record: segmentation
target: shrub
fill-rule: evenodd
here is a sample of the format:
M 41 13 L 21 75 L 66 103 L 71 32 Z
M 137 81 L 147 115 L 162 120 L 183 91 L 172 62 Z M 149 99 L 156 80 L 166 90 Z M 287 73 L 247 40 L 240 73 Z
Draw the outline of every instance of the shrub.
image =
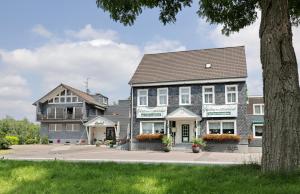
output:
M 25 142 L 25 144 L 37 144 L 38 143 L 36 139 L 27 139 Z
M 136 138 L 138 141 L 142 141 L 153 140 L 161 140 L 163 135 L 161 134 L 140 134 L 142 135 L 137 135 Z
M 49 140 L 47 136 L 45 136 L 41 138 L 41 144 L 49 144 Z
M 8 149 L 9 147 L 9 142 L 5 139 L 7 138 L 1 138 L 0 136 L 0 149 Z
M 164 146 L 170 147 L 172 143 L 172 139 L 166 135 L 164 135 L 162 139 L 162 144 L 163 142 Z
M 5 136 L 5 139 L 8 141 L 9 145 L 15 145 L 19 144 L 19 138 L 16 136 Z
M 228 142 L 238 142 L 240 141 L 240 137 L 239 135 L 227 134 L 208 134 L 203 136 L 203 140 L 209 142 L 221 142 L 219 143 Z
M 196 147 L 202 147 L 206 146 L 206 145 L 202 138 L 194 138 L 192 141 L 193 145 L 191 146 Z

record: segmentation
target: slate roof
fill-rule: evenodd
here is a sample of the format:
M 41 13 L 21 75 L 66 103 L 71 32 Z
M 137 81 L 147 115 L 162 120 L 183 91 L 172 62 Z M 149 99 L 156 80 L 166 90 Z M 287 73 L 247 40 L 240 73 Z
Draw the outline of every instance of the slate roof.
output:
M 245 52 L 244 46 L 235 47 L 217 48 L 197 50 L 174 52 L 151 54 L 145 54 L 131 79 L 129 84 L 139 84 L 146 83 L 165 82 L 180 81 L 203 80 L 233 78 L 247 78 L 247 72 Z M 206 68 L 205 64 L 211 64 L 211 68 Z

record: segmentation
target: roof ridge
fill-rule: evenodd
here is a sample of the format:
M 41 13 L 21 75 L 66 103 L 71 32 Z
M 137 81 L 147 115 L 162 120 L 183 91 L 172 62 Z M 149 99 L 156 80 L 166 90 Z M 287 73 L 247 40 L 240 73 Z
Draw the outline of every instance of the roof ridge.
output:
M 201 49 L 193 49 L 189 50 L 175 51 L 160 52 L 156 53 L 145 53 L 144 56 L 146 55 L 150 55 L 165 54 L 174 53 L 185 52 L 200 51 L 211 50 L 220 49 L 235 48 L 241 47 L 245 47 L 245 45 L 239 45 L 241 46 L 236 46 L 220 47 L 209 48 Z

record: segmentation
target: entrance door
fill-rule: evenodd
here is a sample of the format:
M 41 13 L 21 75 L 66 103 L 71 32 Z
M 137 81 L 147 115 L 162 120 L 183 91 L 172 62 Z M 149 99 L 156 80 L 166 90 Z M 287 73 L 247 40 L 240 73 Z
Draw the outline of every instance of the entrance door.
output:
M 182 142 L 184 143 L 188 143 L 189 142 L 189 138 L 190 134 L 189 135 L 190 131 L 189 128 L 189 124 L 182 124 Z
M 115 140 L 115 129 L 112 127 L 107 127 L 106 130 L 106 140 Z

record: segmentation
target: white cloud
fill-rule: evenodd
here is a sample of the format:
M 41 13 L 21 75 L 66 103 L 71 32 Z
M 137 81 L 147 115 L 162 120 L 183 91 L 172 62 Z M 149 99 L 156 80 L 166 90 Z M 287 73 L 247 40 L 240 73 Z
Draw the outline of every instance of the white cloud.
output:
M 78 31 L 69 30 L 65 31 L 66 35 L 68 36 L 82 40 L 88 40 L 99 39 L 99 38 L 103 39 L 107 39 L 114 40 L 118 39 L 118 37 L 117 32 L 110 30 L 108 30 L 94 29 L 91 24 L 87 24 L 83 29 L 81 29 Z
M 144 53 L 150 54 L 151 53 L 160 53 L 164 52 L 179 51 L 186 50 L 186 47 L 182 45 L 179 41 L 173 40 L 160 39 L 156 39 L 156 40 L 148 42 L 146 44 L 144 48 Z
M 46 38 L 51 38 L 53 35 L 51 32 L 46 29 L 43 25 L 39 24 L 35 26 L 33 26 L 35 27 L 31 30 L 38 35 L 43 37 Z
M 248 79 L 247 81 L 249 93 L 251 95 L 255 95 L 262 94 L 262 69 L 260 59 L 260 42 L 259 35 L 260 17 L 259 13 L 259 17 L 255 23 L 243 29 L 238 33 L 231 34 L 229 37 L 221 34 L 222 25 L 217 26 L 210 31 L 204 30 L 209 28 L 209 24 L 202 20 L 199 21 L 198 32 L 202 37 L 206 37 L 210 40 L 218 47 L 222 47 L 237 46 L 244 45 L 246 50 L 246 54 L 248 73 Z M 300 28 L 296 29 L 293 29 L 294 38 L 293 43 L 296 53 L 298 60 L 300 57 Z
M 88 39 L 93 37 L 97 37 L 96 39 L 84 40 L 68 40 L 57 42 L 50 41 L 42 46 L 37 48 L 29 49 L 22 48 L 9 51 L 0 49 L 0 63 L 4 64 L 10 71 L 23 74 L 36 82 L 35 85 L 30 85 L 30 88 L 36 88 L 32 92 L 34 96 L 29 99 L 30 94 L 30 90 L 26 89 L 28 87 L 28 83 L 20 77 L 12 77 L 0 80 L 0 84 L 6 85 L 10 80 L 15 79 L 12 83 L 19 86 L 3 87 L 0 88 L 0 98 L 2 91 L 7 96 L 19 96 L 14 99 L 20 103 L 13 103 L 8 98 L 2 99 L 0 106 L 0 117 L 10 113 L 13 116 L 23 114 L 27 115 L 28 110 L 34 111 L 31 105 L 33 101 L 41 97 L 60 83 L 68 84 L 79 89 L 84 90 L 86 78 L 90 78 L 89 83 L 90 90 L 94 93 L 99 92 L 109 97 L 113 101 L 120 99 L 126 98 L 130 95 L 128 81 L 139 63 L 142 53 L 138 46 L 130 44 L 116 42 L 115 36 L 109 36 L 105 33 L 101 35 L 101 33 L 88 35 L 83 33 L 88 29 L 92 32 L 98 32 L 102 31 L 88 26 L 73 34 L 79 34 L 81 38 Z M 18 106 L 26 101 L 29 106 L 24 106 L 24 111 Z M 114 32 L 111 34 L 118 34 Z
M 5 74 L 1 73 L 0 75 L 1 79 L 0 80 L 0 99 L 3 100 L 7 98 L 12 99 L 17 99 L 21 97 L 19 96 L 26 97 L 30 96 L 31 93 L 28 87 L 27 80 L 20 76 L 21 75 L 11 74 Z

